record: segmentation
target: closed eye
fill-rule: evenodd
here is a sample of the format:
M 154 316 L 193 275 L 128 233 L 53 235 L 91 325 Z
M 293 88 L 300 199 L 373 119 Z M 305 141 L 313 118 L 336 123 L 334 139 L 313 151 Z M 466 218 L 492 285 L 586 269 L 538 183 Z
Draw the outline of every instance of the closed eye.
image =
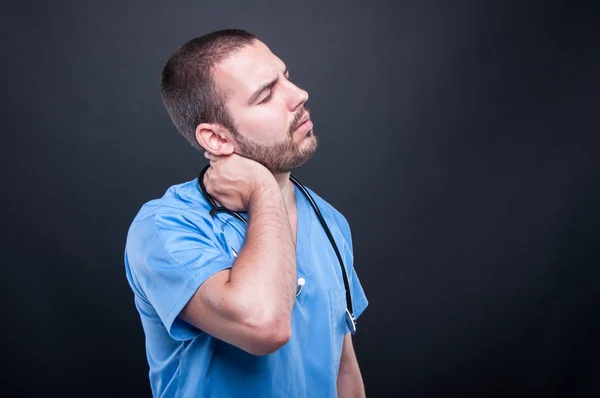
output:
M 259 104 L 263 104 L 268 102 L 272 97 L 272 91 L 270 91 L 268 95 L 264 99 L 259 102 Z
M 262 104 L 267 103 L 272 97 L 273 92 L 272 91 L 272 87 L 271 90 L 267 96 L 257 104 Z M 284 77 L 289 81 L 291 81 L 289 70 L 287 67 L 283 73 Z

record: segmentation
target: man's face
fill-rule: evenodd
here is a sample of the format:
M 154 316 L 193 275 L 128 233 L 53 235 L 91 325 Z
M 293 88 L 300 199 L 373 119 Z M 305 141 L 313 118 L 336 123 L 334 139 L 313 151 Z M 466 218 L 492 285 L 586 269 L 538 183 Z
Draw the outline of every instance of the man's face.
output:
M 256 39 L 252 44 L 243 48 L 217 65 L 214 72 L 217 89 L 224 91 L 227 98 L 226 106 L 237 130 L 232 132 L 232 143 L 239 154 L 257 161 L 274 173 L 286 173 L 304 164 L 314 153 L 318 145 L 317 137 L 313 133 L 308 109 L 304 106 L 309 94 L 291 82 L 284 63 L 270 51 L 266 45 Z

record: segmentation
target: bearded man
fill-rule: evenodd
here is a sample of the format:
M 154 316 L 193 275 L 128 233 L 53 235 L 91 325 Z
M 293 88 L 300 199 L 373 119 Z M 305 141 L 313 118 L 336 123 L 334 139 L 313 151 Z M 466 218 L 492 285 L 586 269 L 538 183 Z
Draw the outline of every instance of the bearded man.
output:
M 309 94 L 291 81 L 286 64 L 253 34 L 235 28 L 207 34 L 181 45 L 168 59 L 161 76 L 161 94 L 166 108 L 177 130 L 211 162 L 198 178 L 169 188 L 161 198 L 144 203 L 129 228 L 125 250 L 125 269 L 146 338 L 146 348 L 151 389 L 155 397 L 361 397 L 366 394 L 351 339 L 357 319 L 369 304 L 354 268 L 350 228 L 344 216 L 314 192 L 293 181 L 290 172 L 309 160 L 319 145 L 306 103 Z M 225 212 L 212 209 L 230 210 L 238 216 Z

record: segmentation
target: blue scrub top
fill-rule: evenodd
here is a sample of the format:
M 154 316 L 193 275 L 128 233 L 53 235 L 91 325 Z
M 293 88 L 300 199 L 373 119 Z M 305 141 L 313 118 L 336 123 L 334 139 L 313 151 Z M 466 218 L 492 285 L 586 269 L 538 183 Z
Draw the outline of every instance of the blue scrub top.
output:
M 203 196 L 195 180 L 170 187 L 162 198 L 148 202 L 140 210 L 129 228 L 125 251 L 125 269 L 145 334 L 149 376 L 154 397 L 337 397 L 336 383 L 344 335 L 349 332 L 345 320 L 346 300 L 342 274 L 336 255 L 310 204 L 299 189 L 295 186 L 298 215 L 298 227 L 296 251 L 297 276 L 304 278 L 306 282 L 295 303 L 292 315 L 292 334 L 290 340 L 276 352 L 265 356 L 256 356 L 215 338 L 178 318 L 179 313 L 201 284 L 215 272 L 234 266 L 235 256 L 231 248 L 239 252 L 243 243 L 244 229 L 237 223 L 211 219 L 209 214 L 210 204 Z M 309 190 L 327 222 L 345 262 L 350 284 L 355 317 L 359 317 L 368 303 L 354 268 L 350 228 L 344 216 L 313 192 Z M 225 214 L 224 220 L 233 219 Z

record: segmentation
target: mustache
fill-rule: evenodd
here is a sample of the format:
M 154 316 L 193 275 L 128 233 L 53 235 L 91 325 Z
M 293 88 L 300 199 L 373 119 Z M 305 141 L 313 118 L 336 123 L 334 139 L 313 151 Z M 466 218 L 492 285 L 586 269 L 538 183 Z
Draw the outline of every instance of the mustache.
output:
M 294 117 L 290 126 L 289 133 L 291 136 L 295 130 L 299 127 L 300 121 L 304 116 L 307 112 L 310 119 L 310 111 L 308 107 L 304 106 L 303 108 L 298 111 Z

